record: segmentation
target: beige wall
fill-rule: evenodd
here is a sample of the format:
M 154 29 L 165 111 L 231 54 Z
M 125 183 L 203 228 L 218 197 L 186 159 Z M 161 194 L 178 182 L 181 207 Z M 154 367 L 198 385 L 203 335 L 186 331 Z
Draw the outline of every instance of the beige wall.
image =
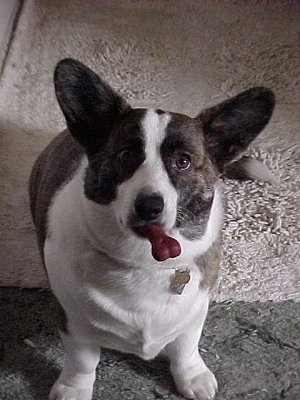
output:
M 17 14 L 20 3 L 19 0 L 0 0 L 0 71 L 1 69 L 1 65 L 5 56 L 6 51 L 14 21 Z

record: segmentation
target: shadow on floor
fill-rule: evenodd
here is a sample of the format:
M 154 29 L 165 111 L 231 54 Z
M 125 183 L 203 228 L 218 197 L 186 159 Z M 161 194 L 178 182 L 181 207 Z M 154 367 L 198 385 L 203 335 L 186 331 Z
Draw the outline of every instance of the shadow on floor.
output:
M 221 400 L 298 400 L 300 391 L 300 317 L 299 304 L 289 301 L 280 303 L 232 303 L 212 304 L 199 349 L 208 365 L 216 374 L 219 384 L 220 391 L 217 399 Z M 51 386 L 57 377 L 63 362 L 63 351 L 56 328 L 55 302 L 48 290 L 22 290 L 14 288 L 0 288 L 0 400 L 46 400 Z M 167 359 L 159 358 L 150 362 L 145 362 L 134 356 L 104 350 L 98 367 L 94 393 L 94 399 L 108 400 L 131 399 L 135 400 L 154 399 L 162 399 L 177 400 L 182 398 L 176 393 L 173 381 L 169 372 Z

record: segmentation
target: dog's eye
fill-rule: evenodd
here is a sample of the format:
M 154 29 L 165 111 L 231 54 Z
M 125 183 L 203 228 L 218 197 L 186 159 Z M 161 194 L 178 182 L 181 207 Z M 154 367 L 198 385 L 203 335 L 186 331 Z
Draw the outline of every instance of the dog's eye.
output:
M 182 171 L 187 170 L 190 168 L 191 164 L 191 158 L 189 154 L 185 153 L 181 153 L 177 155 L 175 161 L 177 169 L 178 169 Z
M 130 149 L 124 148 L 126 149 L 121 150 L 119 154 L 118 155 L 118 161 L 124 166 L 129 165 L 127 164 L 132 164 L 134 157 L 133 153 Z

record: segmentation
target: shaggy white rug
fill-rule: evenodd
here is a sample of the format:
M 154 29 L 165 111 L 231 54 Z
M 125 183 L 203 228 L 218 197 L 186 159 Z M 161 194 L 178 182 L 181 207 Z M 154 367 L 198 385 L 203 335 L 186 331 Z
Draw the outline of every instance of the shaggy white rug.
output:
M 77 58 L 92 67 L 135 106 L 152 106 L 195 115 L 204 107 L 222 100 L 246 88 L 257 85 L 264 85 L 274 89 L 277 99 L 277 106 L 271 122 L 249 153 L 263 161 L 280 181 L 278 187 L 256 182 L 246 183 L 226 182 L 227 210 L 224 229 L 224 250 L 221 274 L 216 292 L 216 299 L 263 300 L 300 299 L 299 253 L 299 214 L 300 88 L 300 39 L 299 35 L 300 5 L 298 1 L 239 0 L 233 1 L 160 1 L 132 0 L 124 1 L 74 0 L 70 2 L 55 0 L 25 0 L 13 41 L 0 83 L 0 152 L 1 164 L 0 181 L 1 219 L 2 231 L 0 241 L 0 285 L 43 286 L 46 282 L 37 254 L 33 230 L 29 216 L 26 189 L 30 168 L 36 155 L 54 135 L 64 127 L 64 121 L 55 99 L 52 82 L 53 69 L 58 60 L 65 57 Z

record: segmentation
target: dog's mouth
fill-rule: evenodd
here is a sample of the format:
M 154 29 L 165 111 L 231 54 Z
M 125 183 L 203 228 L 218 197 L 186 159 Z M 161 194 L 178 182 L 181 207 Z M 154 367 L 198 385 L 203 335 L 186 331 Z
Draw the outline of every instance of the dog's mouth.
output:
M 165 232 L 160 226 L 154 225 L 145 225 L 132 228 L 137 235 L 150 241 L 152 249 L 152 254 L 154 258 L 158 261 L 164 261 L 170 258 L 174 258 L 179 256 L 181 252 L 181 248 L 180 244 L 177 240 L 172 237 L 168 236 Z

